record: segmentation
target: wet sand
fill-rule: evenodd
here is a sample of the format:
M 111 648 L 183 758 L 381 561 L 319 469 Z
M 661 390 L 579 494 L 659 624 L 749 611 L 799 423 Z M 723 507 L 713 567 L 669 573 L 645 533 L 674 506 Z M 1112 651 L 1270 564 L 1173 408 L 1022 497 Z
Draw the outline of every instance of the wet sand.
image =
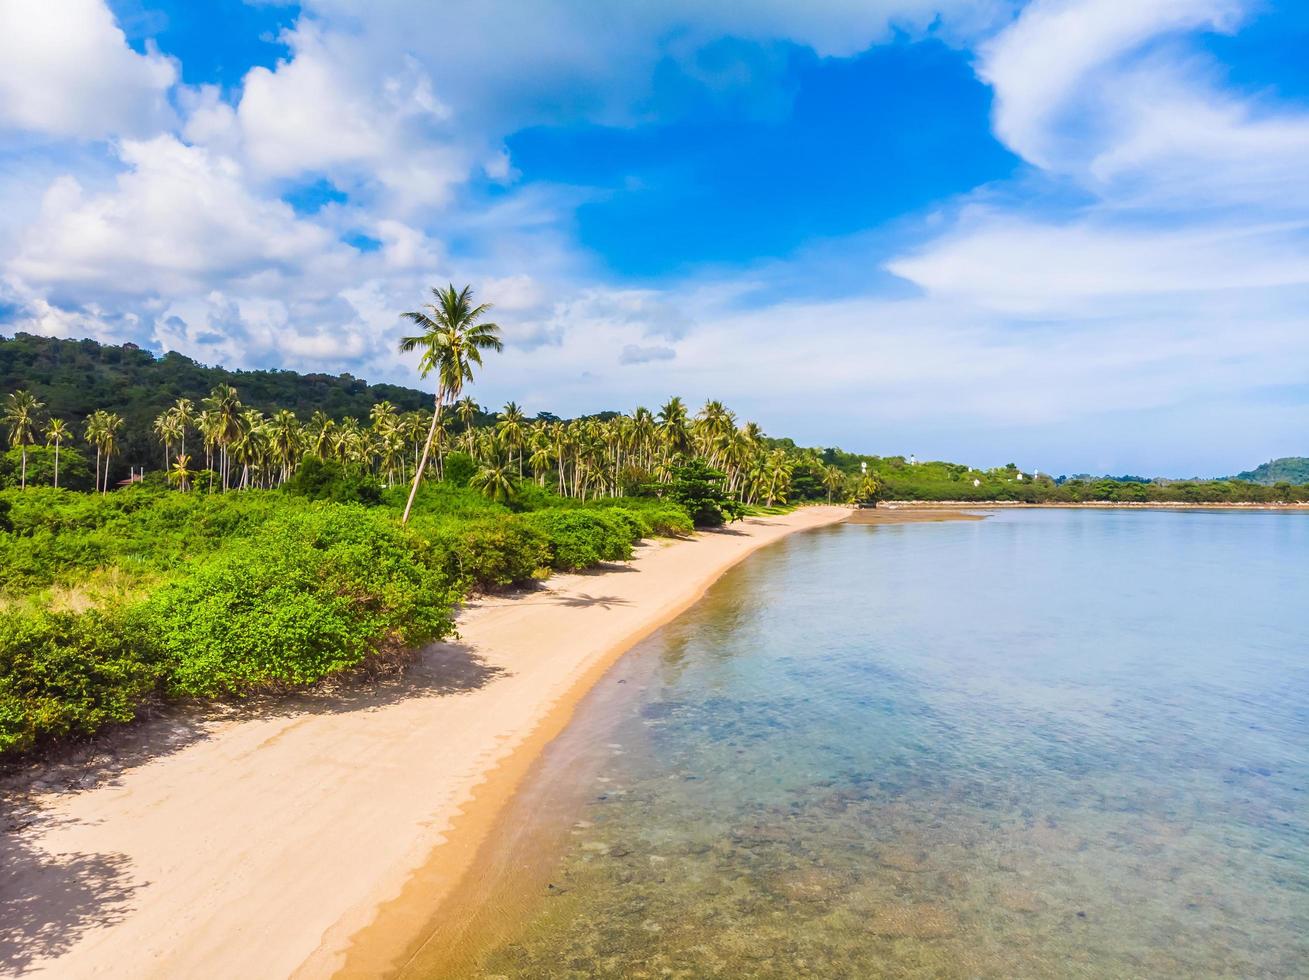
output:
M 479 600 L 460 613 L 460 641 L 430 647 L 404 681 L 364 694 L 300 699 L 278 709 L 192 724 L 163 720 L 137 734 L 161 738 L 161 748 L 80 780 L 82 789 L 39 784 L 6 823 L 0 863 L 0 970 L 56 977 L 307 976 L 372 975 L 390 968 L 471 865 L 496 818 L 546 744 L 566 726 L 577 703 L 625 650 L 692 604 L 722 573 L 754 550 L 797 531 L 843 520 L 848 507 L 809 507 L 781 517 L 753 519 L 691 540 L 642 545 L 632 562 L 591 574 L 556 576 L 537 592 Z

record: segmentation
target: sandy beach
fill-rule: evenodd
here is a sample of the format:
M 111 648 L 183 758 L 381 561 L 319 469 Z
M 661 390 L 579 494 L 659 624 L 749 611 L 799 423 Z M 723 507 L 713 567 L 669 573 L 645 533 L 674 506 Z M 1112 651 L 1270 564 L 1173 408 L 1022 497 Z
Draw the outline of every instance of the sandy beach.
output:
M 57 766 L 9 803 L 0 868 L 0 969 L 9 974 L 68 977 L 329 976 L 342 971 L 352 937 L 401 894 L 418 896 L 417 916 L 456 884 L 501 808 L 544 745 L 566 725 L 577 701 L 624 650 L 694 602 L 718 576 L 749 553 L 790 533 L 843 520 L 851 512 L 845 507 L 809 507 L 781 517 L 750 519 L 725 531 L 642 545 L 631 563 L 591 574 L 556 576 L 537 592 L 477 600 L 460 613 L 460 640 L 431 647 L 404 677 L 359 691 L 309 696 L 237 715 L 157 719 L 139 726 L 115 749 L 82 765 Z M 351 962 L 351 972 L 374 972 L 387 964 Z

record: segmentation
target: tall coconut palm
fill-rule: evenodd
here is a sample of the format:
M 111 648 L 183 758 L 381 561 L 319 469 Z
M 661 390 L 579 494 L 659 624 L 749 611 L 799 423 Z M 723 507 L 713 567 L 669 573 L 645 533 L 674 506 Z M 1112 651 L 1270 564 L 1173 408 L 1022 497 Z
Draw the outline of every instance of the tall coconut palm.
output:
M 123 424 L 123 419 L 119 415 L 102 410 L 98 410 L 88 417 L 85 428 L 85 439 L 96 448 L 96 487 L 102 494 L 107 492 L 109 474 L 112 457 L 117 451 L 117 435 Z M 103 473 L 100 467 L 103 461 Z
M 463 434 L 465 450 L 471 457 L 474 453 L 475 433 L 475 424 L 478 408 L 476 401 L 469 396 L 460 400 L 455 407 L 456 413 L 463 428 Z
M 46 426 L 44 433 L 47 446 L 53 444 L 55 452 L 54 461 L 54 487 L 58 489 L 59 479 L 60 453 L 62 442 L 72 435 L 64 420 L 56 417 L 51 417 Z
M 21 390 L 8 395 L 3 414 L 0 418 L 9 429 L 10 446 L 20 448 L 22 461 L 21 468 L 21 487 L 25 490 L 26 476 L 27 446 L 35 442 L 35 434 L 37 423 L 37 415 L 44 406 L 30 391 Z
M 295 466 L 301 449 L 302 439 L 301 426 L 294 413 L 286 409 L 282 409 L 275 412 L 264 428 L 272 457 L 279 467 L 279 485 L 287 480 Z
M 526 419 L 521 409 L 515 402 L 511 401 L 504 408 L 496 425 L 497 432 L 504 445 L 511 454 L 511 463 L 513 453 L 517 452 L 518 474 L 521 479 L 523 467 L 523 457 L 522 450 L 525 444 L 526 430 L 525 425 Z
M 174 438 L 180 438 L 180 424 L 176 415 L 173 410 L 169 409 L 157 416 L 153 423 L 153 430 L 164 449 L 164 468 L 167 469 L 171 458 L 171 445 Z
M 219 384 L 212 389 L 211 393 L 204 401 L 209 412 L 214 441 L 220 452 L 219 462 L 222 488 L 225 492 L 229 487 L 230 464 L 230 446 L 242 435 L 241 418 L 241 403 L 235 388 L 226 384 Z
M 423 310 L 406 312 L 402 315 L 419 327 L 423 333 L 402 338 L 399 348 L 402 353 L 420 351 L 420 376 L 424 378 L 435 370 L 437 377 L 433 417 L 401 523 L 407 523 L 435 436 L 435 432 L 444 404 L 459 397 L 465 383 L 473 381 L 474 367 L 482 365 L 482 351 L 501 351 L 503 347 L 497 323 L 480 322 L 491 308 L 490 304 L 472 305 L 472 289 L 469 285 L 457 292 L 451 282 L 445 290 L 432 288 L 434 303 L 425 305 Z
M 840 469 L 833 465 L 829 465 L 824 468 L 822 476 L 822 482 L 827 492 L 827 503 L 831 503 L 834 495 L 842 489 L 846 481 L 845 475 Z
M 194 403 L 189 399 L 180 397 L 169 411 L 175 424 L 177 433 L 179 434 L 181 446 L 180 450 L 181 454 L 186 454 L 186 436 L 188 431 L 195 423 L 195 412 Z

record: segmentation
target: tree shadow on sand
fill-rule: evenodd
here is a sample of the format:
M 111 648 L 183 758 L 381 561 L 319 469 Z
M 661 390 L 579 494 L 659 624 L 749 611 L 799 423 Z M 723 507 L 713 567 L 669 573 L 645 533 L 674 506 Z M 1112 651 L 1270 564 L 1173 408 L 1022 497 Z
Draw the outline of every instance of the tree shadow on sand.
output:
M 355 674 L 305 691 L 258 696 L 222 703 L 173 703 L 156 706 L 134 723 L 109 729 L 91 740 L 58 746 L 42 758 L 30 759 L 0 771 L 0 791 L 19 798 L 54 791 L 78 791 L 116 782 L 124 773 L 154 759 L 171 755 L 209 737 L 216 729 L 242 720 L 376 710 L 414 697 L 445 696 L 477 690 L 504 672 L 458 641 L 432 644 L 413 654 L 402 667 L 366 675 Z
M 115 854 L 49 854 L 39 849 L 21 831 L 25 817 L 20 809 L 6 814 L 0 844 L 0 976 L 22 976 L 37 961 L 65 954 L 91 928 L 116 923 L 131 910 L 130 901 L 139 884 L 132 881 L 126 856 Z

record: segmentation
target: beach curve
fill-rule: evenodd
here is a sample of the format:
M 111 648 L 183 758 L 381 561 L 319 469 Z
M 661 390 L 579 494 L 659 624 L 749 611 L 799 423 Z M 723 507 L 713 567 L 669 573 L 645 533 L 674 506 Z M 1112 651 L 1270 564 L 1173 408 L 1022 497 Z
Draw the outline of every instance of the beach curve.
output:
M 421 680 L 407 696 L 358 701 L 345 710 L 282 711 L 213 724 L 201 736 L 86 789 L 36 795 L 30 823 L 13 833 L 26 860 L 10 866 L 6 886 L 35 897 L 52 923 L 51 939 L 23 951 L 24 975 L 161 977 L 182 975 L 329 976 L 345 968 L 352 937 L 372 921 L 381 907 L 418 888 L 429 899 L 451 888 L 540 749 L 566 725 L 575 704 L 625 650 L 694 603 L 721 574 L 755 550 L 792 533 L 844 520 L 850 508 L 816 506 L 778 517 L 757 518 L 688 540 L 644 544 L 631 562 L 597 573 L 554 576 L 537 592 L 475 600 L 459 616 L 460 640 L 427 649 L 414 672 Z M 69 900 L 69 868 L 103 867 L 108 869 Z M 360 962 L 355 954 L 350 972 L 375 970 L 381 964 Z

